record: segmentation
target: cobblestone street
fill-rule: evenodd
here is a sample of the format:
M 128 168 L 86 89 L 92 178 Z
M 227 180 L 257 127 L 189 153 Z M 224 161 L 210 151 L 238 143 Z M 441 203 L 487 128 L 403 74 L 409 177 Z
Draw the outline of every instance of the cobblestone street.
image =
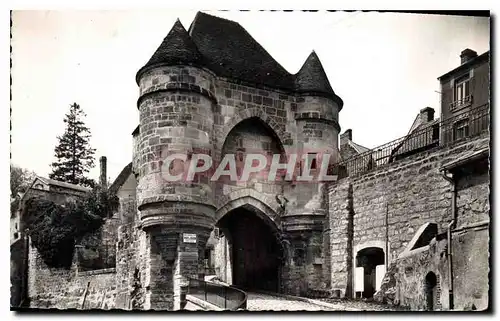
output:
M 248 293 L 247 310 L 252 311 L 296 311 L 334 311 L 334 309 L 330 309 L 326 307 L 310 303 L 297 300 L 293 300 L 278 296 L 274 296 L 265 294 L 255 293 Z
M 396 308 L 371 302 L 353 301 L 341 301 L 325 299 L 309 300 L 312 302 L 308 302 L 296 299 L 260 293 L 248 293 L 247 310 L 252 311 L 286 311 L 284 310 L 293 311 L 387 311 L 404 310 L 401 308 Z

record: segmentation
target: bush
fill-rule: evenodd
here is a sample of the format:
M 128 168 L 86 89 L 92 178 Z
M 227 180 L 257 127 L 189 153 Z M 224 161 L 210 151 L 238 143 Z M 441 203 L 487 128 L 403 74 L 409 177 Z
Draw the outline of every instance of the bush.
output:
M 49 200 L 34 198 L 27 200 L 23 216 L 28 234 L 31 236 L 32 244 L 39 252 L 46 264 L 52 267 L 57 267 L 70 268 L 74 252 L 75 244 L 81 240 L 83 236 L 96 231 L 102 226 L 106 218 L 111 216 L 111 215 L 118 205 L 118 200 L 116 196 L 110 194 L 107 190 L 103 190 L 97 187 L 80 199 L 73 201 L 68 201 L 63 204 L 57 204 Z

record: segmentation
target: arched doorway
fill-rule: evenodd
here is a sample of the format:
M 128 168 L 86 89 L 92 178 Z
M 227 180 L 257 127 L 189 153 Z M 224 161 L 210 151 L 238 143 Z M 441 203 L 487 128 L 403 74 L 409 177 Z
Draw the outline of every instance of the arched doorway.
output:
M 356 295 L 365 298 L 372 298 L 375 293 L 378 289 L 378 285 L 385 274 L 385 257 L 383 249 L 378 247 L 367 247 L 357 252 L 356 259 Z
M 231 284 L 239 288 L 249 290 L 262 290 L 278 292 L 282 250 L 275 235 L 276 227 L 272 221 L 264 218 L 265 213 L 260 213 L 259 210 L 252 207 L 244 205 L 230 211 L 217 222 L 217 228 L 225 234 L 219 241 L 230 243 L 227 251 L 224 245 L 220 252 L 228 251 L 226 258 L 226 262 L 218 262 L 219 267 L 229 264 L 228 271 L 231 275 Z M 218 257 L 224 261 L 223 255 L 218 254 Z
M 428 311 L 432 311 L 435 309 L 436 293 L 437 278 L 436 275 L 432 272 L 430 272 L 426 275 L 425 280 L 425 285 L 426 303 L 426 307 Z

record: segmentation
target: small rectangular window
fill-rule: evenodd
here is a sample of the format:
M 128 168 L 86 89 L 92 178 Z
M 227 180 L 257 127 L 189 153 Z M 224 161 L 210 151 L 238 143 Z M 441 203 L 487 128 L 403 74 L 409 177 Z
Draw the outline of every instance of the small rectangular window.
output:
M 464 120 L 457 121 L 454 125 L 454 139 L 456 140 L 464 138 L 469 136 L 469 120 L 467 119 L 462 119 Z
M 450 109 L 454 109 L 471 103 L 470 79 L 470 74 L 468 73 L 456 78 L 454 84 L 453 101 Z
M 439 125 L 435 125 L 434 127 L 433 125 L 432 132 L 432 140 L 435 141 L 439 139 Z

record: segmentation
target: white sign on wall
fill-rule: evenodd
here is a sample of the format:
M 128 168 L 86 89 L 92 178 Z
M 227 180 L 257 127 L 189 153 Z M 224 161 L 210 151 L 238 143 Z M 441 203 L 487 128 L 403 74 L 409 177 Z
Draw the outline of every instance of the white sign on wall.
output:
M 196 234 L 184 233 L 183 234 L 183 242 L 186 243 L 192 243 L 196 244 L 197 240 L 197 238 Z
M 355 292 L 363 292 L 364 290 L 364 268 L 362 267 L 356 267 L 355 270 Z
M 376 266 L 376 289 L 375 289 L 376 291 L 380 290 L 380 287 L 384 278 L 386 270 L 385 265 L 380 265 Z

